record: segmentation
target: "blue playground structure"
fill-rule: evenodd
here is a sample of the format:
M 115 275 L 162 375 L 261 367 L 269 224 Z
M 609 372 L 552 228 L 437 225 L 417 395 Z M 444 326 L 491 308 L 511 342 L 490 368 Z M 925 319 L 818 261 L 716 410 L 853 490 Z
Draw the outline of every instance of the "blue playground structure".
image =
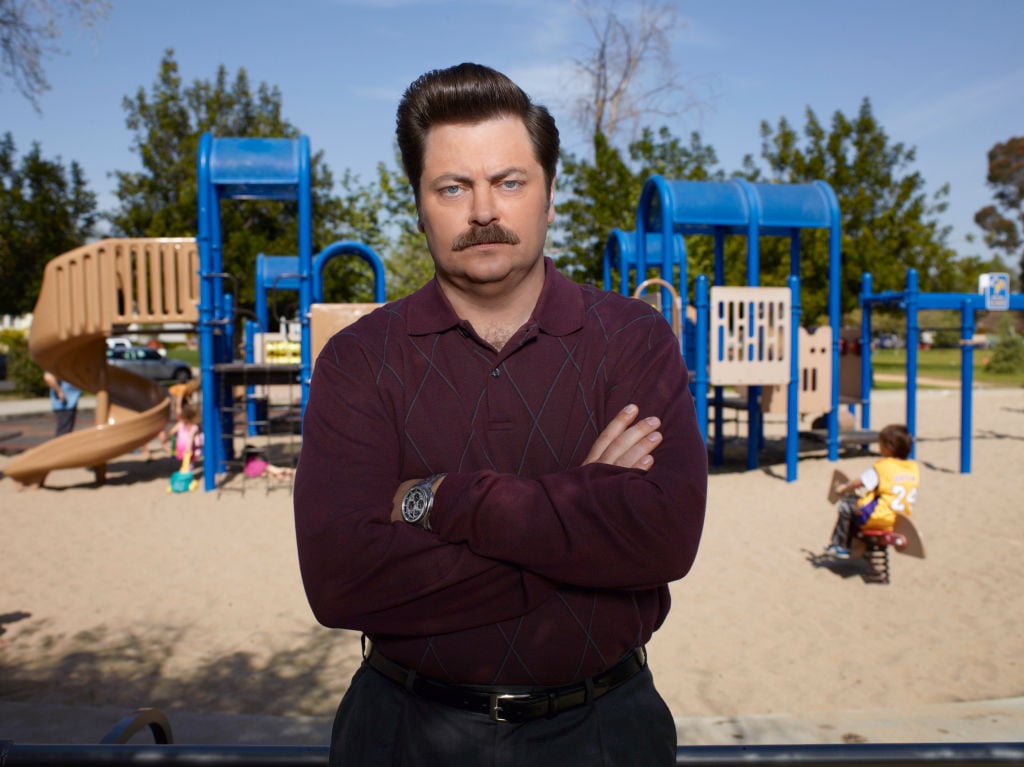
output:
M 826 428 L 815 435 L 824 440 L 830 461 L 838 459 L 840 387 L 840 216 L 837 198 L 828 184 L 754 184 L 738 178 L 723 182 L 668 181 L 656 175 L 643 184 L 634 232 L 612 231 L 605 246 L 604 287 L 638 295 L 650 284 L 660 285 L 660 306 L 670 320 L 677 319 L 681 348 L 690 368 L 699 424 L 705 440 L 713 443 L 713 462 L 723 463 L 724 411 L 738 410 L 747 414 L 747 468 L 755 469 L 764 440 L 763 410 L 772 397 L 785 402 L 787 481 L 796 480 L 802 399 L 817 390 L 816 412 L 826 415 Z M 216 138 L 206 133 L 201 139 L 199 154 L 200 366 L 203 391 L 203 427 L 206 434 L 205 489 L 211 490 L 234 456 L 235 418 L 244 412 L 249 436 L 262 417 L 253 387 L 287 382 L 301 386 L 301 407 L 305 410 L 314 352 L 309 318 L 323 315 L 323 269 L 332 258 L 345 255 L 363 259 L 373 271 L 376 304 L 344 305 L 364 311 L 385 301 L 383 264 L 372 250 L 357 242 L 334 243 L 313 258 L 309 142 L 305 136 L 295 139 Z M 235 279 L 223 271 L 220 215 L 222 200 L 260 199 L 297 201 L 298 212 L 297 255 L 261 255 L 257 256 L 255 320 L 245 323 L 244 355 L 240 361 L 233 351 L 234 295 L 224 287 Z M 815 348 L 817 369 L 801 358 L 807 332 L 800 327 L 801 232 L 806 229 L 826 230 L 828 237 L 828 323 Z M 283 364 L 269 364 L 257 358 L 258 336 L 271 332 L 268 298 L 280 290 L 298 293 L 298 332 L 288 342 L 299 354 Z M 785 288 L 760 285 L 760 237 L 789 238 L 789 276 Z M 713 239 L 714 266 L 710 284 L 706 274 L 688 278 L 686 237 L 707 236 Z M 743 237 L 746 266 L 746 285 L 725 286 L 727 237 Z M 871 296 L 869 279 L 865 303 L 906 299 L 890 295 Z M 239 385 L 246 389 L 244 408 L 235 400 Z M 868 442 L 846 432 L 843 442 Z M 869 419 L 869 403 L 863 402 L 865 428 Z M 870 384 L 870 359 L 862 376 Z M 740 391 L 740 396 L 726 396 L 727 387 Z M 652 268 L 661 276 L 647 280 Z
M 694 379 L 692 383 L 701 431 L 708 440 L 708 407 L 714 410 L 714 461 L 723 462 L 723 409 L 739 407 L 748 413 L 747 468 L 758 466 L 758 451 L 763 444 L 762 385 L 786 386 L 787 416 L 786 460 L 788 481 L 795 481 L 798 443 L 798 404 L 802 373 L 798 355 L 800 250 L 800 231 L 808 228 L 828 230 L 829 268 L 829 322 L 831 329 L 831 369 L 826 441 L 830 461 L 838 457 L 840 294 L 840 217 L 837 197 L 825 182 L 792 185 L 751 183 L 739 178 L 721 182 L 668 181 L 656 175 L 645 182 L 637 210 L 635 233 L 613 232 L 605 250 L 605 286 L 610 288 L 612 272 L 618 272 L 621 292 L 627 295 L 656 266 L 665 282 L 672 285 L 684 303 L 693 307 L 683 321 L 682 349 Z M 790 238 L 790 275 L 787 288 L 760 288 L 759 239 L 764 235 Z M 705 274 L 695 277 L 693 302 L 687 300 L 686 246 L 683 236 L 702 235 L 713 237 L 714 273 L 710 289 Z M 741 291 L 733 296 L 720 292 L 725 283 L 725 241 L 728 236 L 746 238 L 746 287 L 760 292 Z M 725 385 L 747 386 L 743 400 L 725 398 Z
M 345 241 L 330 245 L 314 257 L 312 250 L 312 207 L 309 139 L 223 138 L 205 134 L 201 137 L 198 158 L 198 241 L 200 268 L 199 340 L 203 430 L 205 434 L 204 486 L 207 491 L 215 489 L 217 475 L 226 472 L 228 462 L 234 459 L 236 419 L 245 409 L 248 435 L 262 419 L 259 401 L 251 396 L 255 385 L 298 384 L 301 392 L 301 413 L 305 410 L 313 361 L 310 318 L 314 305 L 323 302 L 323 271 L 329 261 L 340 256 L 357 256 L 372 268 L 376 303 L 384 302 L 385 284 L 382 262 L 372 250 L 361 243 Z M 297 255 L 279 256 L 258 255 L 256 270 L 256 319 L 245 324 L 244 356 L 236 358 L 234 331 L 234 291 L 225 291 L 225 283 L 233 285 L 236 277 L 223 271 L 220 207 L 223 200 L 295 200 L 298 211 Z M 298 362 L 272 363 L 256 360 L 255 337 L 269 331 L 268 295 L 285 290 L 298 292 Z M 245 386 L 246 403 L 236 402 L 234 389 Z
M 959 311 L 961 316 L 961 376 L 960 473 L 971 473 L 971 452 L 975 313 L 980 310 L 997 311 L 1024 310 L 1024 294 L 1014 294 L 1009 292 L 1009 276 L 1005 274 L 987 275 L 985 290 L 975 294 L 939 293 L 923 293 L 919 291 L 917 270 L 911 268 L 907 273 L 904 291 L 873 292 L 871 273 L 862 274 L 862 287 L 859 299 L 862 309 L 861 346 L 863 351 L 861 391 L 870 392 L 872 379 L 871 350 L 872 329 L 871 324 L 872 308 L 876 306 L 895 306 L 906 312 L 906 425 L 911 434 L 916 435 L 916 413 L 918 362 L 918 350 L 920 341 L 919 310 L 942 310 Z M 861 406 L 862 422 L 865 428 L 870 420 L 870 401 L 866 396 Z M 916 444 L 911 453 L 912 458 L 916 452 Z

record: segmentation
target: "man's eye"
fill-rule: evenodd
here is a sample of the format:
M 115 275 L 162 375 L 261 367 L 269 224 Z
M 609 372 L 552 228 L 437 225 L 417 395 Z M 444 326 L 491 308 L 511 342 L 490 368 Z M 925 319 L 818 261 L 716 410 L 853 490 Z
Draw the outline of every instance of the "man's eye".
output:
M 503 188 L 512 191 L 519 189 L 522 185 L 522 182 L 518 180 L 505 180 L 503 183 Z
M 453 196 L 459 193 L 460 189 L 459 185 L 450 185 L 442 188 L 442 194 L 449 196 Z

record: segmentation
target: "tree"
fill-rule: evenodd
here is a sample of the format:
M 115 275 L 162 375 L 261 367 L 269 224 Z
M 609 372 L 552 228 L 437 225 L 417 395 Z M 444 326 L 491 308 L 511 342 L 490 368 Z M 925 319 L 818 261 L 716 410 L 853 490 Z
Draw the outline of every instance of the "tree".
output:
M 378 198 L 376 207 L 378 231 L 387 233 L 387 242 L 381 244 L 379 251 L 385 260 L 387 268 L 387 293 L 390 299 L 396 299 L 415 291 L 433 276 L 433 263 L 426 246 L 424 237 L 418 229 L 418 216 L 412 188 L 403 171 L 391 170 L 383 163 L 379 163 L 377 185 Z
M 222 65 L 213 80 L 197 80 L 184 88 L 172 50 L 165 51 L 156 80 L 149 94 L 141 86 L 134 97 L 123 99 L 127 126 L 134 134 L 133 147 L 141 160 L 142 172 L 115 172 L 120 208 L 107 215 L 117 233 L 135 237 L 194 236 L 197 231 L 197 159 L 199 138 L 205 131 L 217 136 L 248 137 L 299 137 L 300 131 L 283 117 L 279 90 L 262 82 L 254 92 L 244 69 L 240 69 L 231 81 Z M 221 205 L 224 269 L 238 278 L 237 299 L 241 307 L 251 307 L 254 301 L 254 281 L 245 278 L 253 273 L 256 254 L 294 255 L 297 241 L 297 205 L 293 202 L 271 201 L 234 201 Z M 347 172 L 342 178 L 344 200 L 334 196 L 334 180 L 319 151 L 311 157 L 313 232 L 314 251 L 338 239 L 372 240 L 375 235 L 374 193 Z M 357 264 L 345 263 L 325 274 L 325 292 L 347 294 L 349 300 L 370 300 L 369 273 Z M 295 297 L 284 297 L 278 305 L 286 312 L 297 304 Z
M 642 0 L 637 5 L 635 19 L 621 17 L 622 4 L 609 0 L 579 0 L 578 7 L 593 36 L 594 46 L 584 58 L 575 60 L 575 68 L 586 84 L 574 105 L 573 112 L 585 135 L 594 136 L 600 134 L 610 141 L 627 128 L 632 139 L 644 121 L 653 116 L 661 119 L 675 116 L 695 105 L 696 101 L 682 102 L 692 92 L 680 81 L 671 59 L 671 34 L 678 24 L 675 6 Z
M 975 222 L 984 232 L 984 241 L 992 248 L 1003 251 L 1011 258 L 1019 258 L 1020 280 L 1024 284 L 1024 198 L 1024 137 L 1014 137 L 1005 142 L 994 145 L 988 154 L 989 167 L 987 181 L 989 186 L 994 190 L 995 204 L 984 207 L 975 214 Z
M 644 181 L 652 175 L 659 174 L 671 179 L 709 180 L 722 178 L 724 174 L 716 168 L 717 159 L 713 149 L 703 144 L 698 133 L 691 133 L 689 144 L 684 144 L 664 126 L 656 133 L 647 127 L 643 130 L 639 139 L 629 144 L 627 159 L 599 132 L 594 138 L 595 156 L 594 161 L 563 154 L 559 187 L 565 196 L 555 198 L 559 213 L 553 238 L 559 266 L 578 281 L 600 285 L 603 278 L 603 256 L 607 238 L 615 227 L 629 232 L 635 229 L 635 215 Z
M 929 199 L 924 190 L 925 180 L 913 168 L 915 150 L 891 141 L 873 115 L 869 100 L 864 99 L 856 116 L 850 118 L 837 110 L 828 131 L 809 108 L 803 133 L 804 142 L 784 117 L 774 129 L 766 122 L 761 123 L 762 157 L 767 164 L 767 172 L 754 169 L 753 180 L 788 183 L 805 183 L 820 179 L 829 183 L 839 199 L 842 231 L 842 311 L 850 311 L 856 304 L 863 272 L 872 272 L 875 289 L 902 289 L 908 267 L 918 269 L 922 290 L 950 290 L 958 281 L 953 251 L 945 244 L 949 229 L 940 225 L 936 216 L 946 209 L 947 184 Z M 801 282 L 805 318 L 811 322 L 826 314 L 829 274 L 825 232 L 811 230 L 802 234 Z M 783 284 L 788 270 L 788 242 L 776 241 L 762 245 L 762 284 Z
M 23 158 L 18 159 L 12 135 L 7 132 L 0 141 L 0 314 L 22 314 L 32 310 L 40 288 L 45 264 L 53 257 L 83 244 L 90 235 L 97 219 L 95 194 L 89 190 L 81 167 L 74 161 L 66 168 L 58 158 L 51 160 L 44 158 L 40 146 L 36 143 Z
M 0 72 L 13 81 L 16 88 L 39 111 L 38 98 L 50 88 L 43 66 L 43 58 L 62 51 L 54 42 L 60 35 L 60 20 L 62 15 L 77 17 L 82 24 L 90 25 L 107 14 L 110 5 L 103 0 L 0 0 Z

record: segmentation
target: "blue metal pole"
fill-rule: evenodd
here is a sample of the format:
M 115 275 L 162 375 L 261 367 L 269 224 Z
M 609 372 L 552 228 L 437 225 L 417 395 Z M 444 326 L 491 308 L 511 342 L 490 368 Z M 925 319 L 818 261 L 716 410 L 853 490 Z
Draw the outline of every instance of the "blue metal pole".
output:
M 906 426 L 911 435 L 916 436 L 916 407 L 919 335 L 918 312 L 919 295 L 917 270 L 909 269 L 906 280 L 907 330 L 906 395 Z M 910 458 L 916 457 L 916 444 L 912 443 Z
M 800 370 L 799 363 L 799 334 L 801 313 L 800 280 L 797 275 L 790 275 L 788 282 L 791 291 L 790 380 L 787 389 L 787 428 L 786 447 L 787 481 L 791 482 L 797 480 L 797 467 L 799 434 L 798 427 L 799 415 L 798 411 L 799 381 Z
M 873 380 L 871 335 L 871 313 L 872 275 L 865 272 L 862 276 L 862 285 L 860 299 L 862 314 L 861 347 L 862 355 L 861 378 L 861 428 L 865 430 L 870 429 L 870 408 L 871 388 Z
M 750 183 L 743 179 L 733 179 L 732 183 L 738 185 L 742 191 L 747 202 L 747 286 L 756 287 L 760 285 L 759 264 L 759 246 L 761 205 L 757 189 Z M 758 468 L 758 454 L 763 442 L 763 419 L 760 406 L 760 398 L 762 387 L 756 385 L 748 387 L 747 398 L 748 423 L 747 468 L 751 470 Z
M 697 314 L 696 327 L 696 349 L 694 366 L 691 372 L 695 378 L 694 394 L 699 428 L 706 445 L 708 440 L 708 360 L 709 338 L 709 293 L 707 277 L 701 273 L 695 280 L 695 306 Z M 721 433 L 716 431 L 715 444 L 716 459 L 720 454 Z
M 302 135 L 299 140 L 298 170 L 298 250 L 300 279 L 299 288 L 301 412 L 304 417 L 312 368 L 310 321 L 310 308 L 312 304 L 312 264 L 313 260 L 312 247 L 312 206 L 310 149 L 308 136 Z
M 841 296 L 842 284 L 841 261 L 841 220 L 838 199 L 830 185 L 822 181 L 814 182 L 825 198 L 829 211 L 829 321 L 832 328 L 833 337 L 831 406 L 828 417 L 828 456 L 831 461 L 838 460 L 839 434 L 839 345 L 841 330 Z
M 961 424 L 960 447 L 960 473 L 971 473 L 972 413 L 973 391 L 973 338 L 975 326 L 974 317 L 974 310 L 970 301 L 964 299 L 961 310 Z
M 200 375 L 202 391 L 202 420 L 206 441 L 206 457 L 204 461 L 208 468 L 204 473 L 204 490 L 209 491 L 215 488 L 215 468 L 221 463 L 218 409 L 218 387 L 214 372 L 215 356 L 215 337 L 213 329 L 216 318 L 215 293 L 220 281 L 210 275 L 219 272 L 215 250 L 219 253 L 219 229 L 216 225 L 217 215 L 217 196 L 212 184 L 210 164 L 214 136 L 205 132 L 200 139 L 197 174 L 198 218 L 198 244 L 200 260 L 199 348 L 200 352 Z
M 329 261 L 335 258 L 347 255 L 353 255 L 360 258 L 370 266 L 372 270 L 374 283 L 374 302 L 383 304 L 386 300 L 386 283 L 384 269 L 381 259 L 372 248 L 362 243 L 355 241 L 336 241 L 325 248 L 313 259 L 312 276 L 312 303 L 320 303 L 324 301 L 323 278 L 323 272 Z

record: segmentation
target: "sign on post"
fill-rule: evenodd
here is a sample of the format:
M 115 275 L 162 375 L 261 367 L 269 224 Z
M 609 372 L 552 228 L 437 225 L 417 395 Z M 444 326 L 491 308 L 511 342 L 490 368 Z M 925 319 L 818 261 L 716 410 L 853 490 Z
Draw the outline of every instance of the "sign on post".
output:
M 979 292 L 984 295 L 985 310 L 1008 310 L 1010 303 L 1010 281 L 1008 273 L 988 273 L 980 276 L 979 281 Z

